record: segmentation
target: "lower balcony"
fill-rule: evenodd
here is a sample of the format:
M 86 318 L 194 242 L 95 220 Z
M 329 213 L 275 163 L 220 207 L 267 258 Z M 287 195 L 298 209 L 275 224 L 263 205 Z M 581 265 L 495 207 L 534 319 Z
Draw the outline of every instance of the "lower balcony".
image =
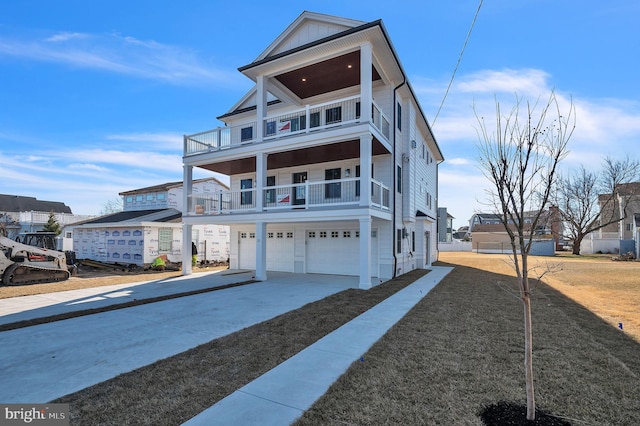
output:
M 303 209 L 312 209 L 343 208 L 349 206 L 359 206 L 361 201 L 361 182 L 358 178 L 318 181 L 306 181 L 305 183 L 265 187 L 261 190 L 255 188 L 232 191 L 221 191 L 217 193 L 204 195 L 195 194 L 189 195 L 189 215 L 243 214 L 252 212 Z M 369 207 L 387 211 L 390 207 L 390 191 L 388 187 L 376 180 L 371 180 L 371 194 Z M 262 208 L 257 207 L 257 196 L 262 196 Z

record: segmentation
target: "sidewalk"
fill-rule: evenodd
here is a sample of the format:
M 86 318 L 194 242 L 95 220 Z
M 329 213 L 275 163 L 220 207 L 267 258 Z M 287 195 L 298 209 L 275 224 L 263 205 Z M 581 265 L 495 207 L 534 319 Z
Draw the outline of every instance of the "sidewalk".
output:
M 431 272 L 315 343 L 185 423 L 189 426 L 204 425 L 287 425 L 293 422 L 312 406 L 315 401 L 323 395 L 334 382 L 378 340 L 453 269 L 449 267 L 433 267 Z

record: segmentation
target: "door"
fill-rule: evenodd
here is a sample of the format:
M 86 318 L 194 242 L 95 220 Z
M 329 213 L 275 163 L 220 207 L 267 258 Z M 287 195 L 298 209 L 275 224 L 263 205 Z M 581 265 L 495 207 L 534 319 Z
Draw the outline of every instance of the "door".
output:
M 253 195 L 251 191 L 247 191 L 245 192 L 241 192 L 241 205 L 245 206 L 246 205 L 250 205 L 253 203 L 252 196 Z M 252 179 L 242 179 L 240 183 L 240 187 L 242 191 L 243 190 L 252 189 L 252 185 L 253 181 Z
M 292 205 L 301 205 L 305 204 L 306 199 L 305 186 L 301 185 L 295 186 L 295 184 L 304 184 L 307 179 L 307 172 L 298 172 L 292 174 L 292 180 L 294 185 L 293 190 L 293 198 Z

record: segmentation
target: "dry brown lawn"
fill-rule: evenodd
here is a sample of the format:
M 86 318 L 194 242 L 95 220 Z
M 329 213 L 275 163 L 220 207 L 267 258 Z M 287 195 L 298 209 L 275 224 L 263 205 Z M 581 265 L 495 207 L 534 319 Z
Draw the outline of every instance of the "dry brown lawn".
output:
M 531 268 L 538 268 L 533 271 L 533 276 L 547 269 L 553 271 L 544 276 L 542 280 L 557 290 L 596 314 L 614 327 L 618 327 L 619 323 L 623 323 L 623 331 L 640 342 L 640 262 L 611 261 L 612 255 L 595 255 L 575 256 L 568 253 L 559 253 L 555 258 L 530 256 Z M 462 265 L 507 275 L 516 276 L 509 258 L 505 255 L 452 252 L 440 252 L 439 259 L 444 262 Z
M 525 400 L 523 359 L 524 355 L 522 303 L 508 291 L 516 291 L 513 275 L 503 256 L 442 254 L 440 259 L 456 268 L 364 355 L 365 362 L 357 362 L 298 420 L 297 425 L 361 425 L 384 424 L 423 425 L 482 425 L 479 414 L 484 407 L 504 400 L 523 405 Z M 552 287 L 539 282 L 532 297 L 534 369 L 537 406 L 576 425 L 640 425 L 640 344 Z

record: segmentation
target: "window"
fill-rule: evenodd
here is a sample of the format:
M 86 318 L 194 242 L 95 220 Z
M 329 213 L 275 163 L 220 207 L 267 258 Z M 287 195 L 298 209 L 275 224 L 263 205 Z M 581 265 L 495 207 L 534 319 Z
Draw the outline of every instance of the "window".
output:
M 136 198 L 136 202 L 142 202 L 143 200 L 143 196 L 141 195 L 137 195 Z
M 267 238 L 272 238 L 274 237 L 274 233 L 272 232 L 268 232 L 267 234 Z
M 320 231 L 320 238 L 326 238 L 327 236 L 327 232 L 325 231 Z
M 159 200 L 165 200 L 165 195 L 164 193 L 160 193 L 156 195 L 156 199 Z
M 296 131 L 303 130 L 306 128 L 306 117 L 305 115 L 301 115 L 301 116 L 291 119 L 291 130 L 292 132 Z
M 277 232 L 276 234 L 276 238 L 283 238 L 283 232 Z
M 126 198 L 126 202 L 129 203 L 133 202 L 133 196 L 127 196 Z
M 350 238 L 351 236 L 351 232 L 349 231 L 344 231 L 343 234 L 343 238 Z
M 402 168 L 401 166 L 397 166 L 397 191 L 398 193 L 402 193 Z
M 276 123 L 275 121 L 271 121 L 266 123 L 266 129 L 265 136 L 271 136 L 276 134 Z
M 397 105 L 397 126 L 398 130 L 402 130 L 401 126 L 402 118 L 402 108 L 399 102 Z
M 247 141 L 253 139 L 253 127 L 249 126 L 251 127 L 246 127 L 241 129 L 241 142 Z
M 147 194 L 146 196 L 146 200 L 149 201 L 153 201 L 154 199 L 154 195 L 152 194 Z
M 331 234 L 331 238 L 338 238 L 339 236 L 339 232 L 337 231 L 332 231 Z
M 252 191 L 245 191 L 241 192 L 241 205 L 251 205 L 252 203 L 252 195 L 253 195 Z M 245 190 L 253 188 L 252 187 L 252 179 L 242 179 L 241 182 L 241 190 Z
M 341 198 L 341 183 L 326 183 L 325 186 L 325 198 Z M 325 169 L 325 180 L 337 180 L 341 179 L 341 168 L 335 168 L 331 169 Z
M 158 252 L 163 253 L 171 252 L 172 248 L 173 232 L 173 228 L 159 228 L 158 245 Z
M 293 238 L 293 232 L 287 232 L 287 233 L 286 237 L 289 238 Z
M 315 231 L 309 231 L 308 233 L 308 237 L 311 238 L 315 238 L 316 236 L 316 235 Z
M 626 229 L 627 231 L 631 231 L 632 230 L 632 226 L 629 222 L 627 225 L 626 223 Z
M 339 107 L 330 108 L 325 111 L 325 118 L 326 118 L 325 122 L 327 125 L 330 124 L 342 121 L 341 116 L 341 111 L 342 107 L 338 106 Z
M 361 106 L 360 102 L 356 102 L 355 109 L 356 115 L 356 119 L 359 119 L 361 114 Z
M 396 244 L 396 251 L 398 254 L 402 253 L 402 231 L 401 229 L 397 229 Z
M 356 184 L 355 189 L 355 193 L 356 197 L 359 197 L 360 195 L 360 180 L 358 180 L 354 183 Z M 360 165 L 356 165 L 355 170 L 355 177 L 358 178 L 360 177 Z
M 415 252 L 416 248 L 415 241 L 415 231 L 412 231 L 412 252 Z
M 252 233 L 249 233 L 249 238 L 254 239 L 256 238 L 256 234 L 254 232 L 250 232 Z
M 319 112 L 315 112 L 310 114 L 310 128 L 319 127 L 320 125 L 320 114 Z
M 276 190 L 274 189 L 269 189 L 271 190 L 266 190 L 265 195 L 265 201 L 267 204 L 270 203 L 275 203 L 276 201 Z M 271 186 L 275 186 L 275 176 L 267 176 L 266 181 L 266 185 L 267 187 Z

